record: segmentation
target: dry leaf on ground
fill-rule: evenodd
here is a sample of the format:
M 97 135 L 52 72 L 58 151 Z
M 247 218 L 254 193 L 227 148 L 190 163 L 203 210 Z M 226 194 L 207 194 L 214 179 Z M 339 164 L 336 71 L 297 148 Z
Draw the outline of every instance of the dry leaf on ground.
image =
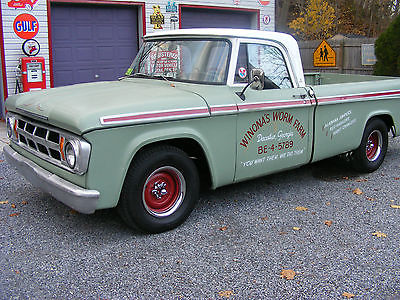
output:
M 363 178 L 365 179 L 360 179 L 354 180 L 357 182 L 366 182 L 369 180 L 367 179 Z
M 283 269 L 281 272 L 280 278 L 284 278 L 288 280 L 293 280 L 296 274 L 297 273 L 293 270 L 289 269 Z
M 0 204 L 4 204 L 2 205 L 7 204 L 10 202 L 7 200 L 5 201 L 0 201 Z
M 341 295 L 344 297 L 348 298 L 349 299 L 355 297 L 355 295 L 347 292 L 345 292 Z
M 372 201 L 376 201 L 376 199 L 369 197 L 367 197 L 367 200 Z
M 302 229 L 299 227 L 293 227 L 292 229 L 296 231 L 298 231 Z
M 226 291 L 222 291 L 217 294 L 221 297 L 223 297 L 228 298 L 234 295 L 234 294 L 232 290 L 228 290 Z
M 229 228 L 226 226 L 222 226 L 224 227 L 220 227 L 219 230 L 221 231 L 225 231 Z
M 267 216 L 263 217 L 260 219 L 264 221 L 268 220 L 268 217 Z
M 333 222 L 330 220 L 325 220 L 325 223 L 323 223 L 329 227 L 331 226 Z
M 16 208 L 16 205 L 15 204 L 11 204 L 12 209 L 13 208 Z
M 20 215 L 20 213 L 14 213 L 9 215 L 10 217 L 14 217 Z
M 392 205 L 394 204 L 390 205 L 391 208 L 395 208 L 400 209 L 400 205 Z
M 301 206 L 297 206 L 296 209 L 298 211 L 307 211 L 308 209 L 308 208 Z
M 353 190 L 353 194 L 360 195 L 364 194 L 363 193 L 359 188 L 355 188 L 357 189 Z
M 372 233 L 372 235 L 380 238 L 381 237 L 386 237 L 388 236 L 384 233 L 380 232 L 377 231 L 377 232 Z
M 26 201 L 22 201 L 21 204 L 24 205 L 28 204 L 28 202 Z

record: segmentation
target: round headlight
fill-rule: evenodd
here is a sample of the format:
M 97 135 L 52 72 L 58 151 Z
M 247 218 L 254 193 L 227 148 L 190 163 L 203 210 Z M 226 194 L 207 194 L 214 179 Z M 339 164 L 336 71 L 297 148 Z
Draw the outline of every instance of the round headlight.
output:
M 75 146 L 70 142 L 67 142 L 64 149 L 65 149 L 65 158 L 68 165 L 71 169 L 75 168 L 77 155 Z
M 6 125 L 7 130 L 7 134 L 9 138 L 12 138 L 13 130 L 13 123 L 12 125 L 13 121 L 12 123 L 11 118 L 7 118 Z

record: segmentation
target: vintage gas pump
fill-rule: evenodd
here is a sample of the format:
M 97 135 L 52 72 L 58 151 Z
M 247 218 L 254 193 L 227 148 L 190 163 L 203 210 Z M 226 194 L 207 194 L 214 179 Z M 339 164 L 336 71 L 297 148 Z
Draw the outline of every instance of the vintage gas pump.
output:
M 45 63 L 44 57 L 22 57 L 20 60 L 20 70 L 17 74 L 19 80 L 22 85 L 22 91 L 25 92 L 46 89 Z
M 20 58 L 19 63 L 17 67 L 16 74 L 17 77 L 16 90 L 15 92 L 21 92 L 20 84 L 22 84 L 22 92 L 26 92 L 38 90 L 46 89 L 46 82 L 45 61 L 44 57 L 38 57 L 33 55 L 38 55 L 40 47 L 38 43 L 35 40 L 31 39 L 24 42 L 22 47 L 24 53 L 29 56 Z

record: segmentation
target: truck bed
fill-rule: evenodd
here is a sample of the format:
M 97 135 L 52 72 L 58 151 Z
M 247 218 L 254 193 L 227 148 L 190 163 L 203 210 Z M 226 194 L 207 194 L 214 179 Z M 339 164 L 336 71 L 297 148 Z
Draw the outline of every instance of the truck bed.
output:
M 307 85 L 323 85 L 330 84 L 347 83 L 354 82 L 375 81 L 380 80 L 395 79 L 395 77 L 383 76 L 364 75 L 354 74 L 325 73 L 314 72 L 312 73 L 305 73 L 305 80 Z

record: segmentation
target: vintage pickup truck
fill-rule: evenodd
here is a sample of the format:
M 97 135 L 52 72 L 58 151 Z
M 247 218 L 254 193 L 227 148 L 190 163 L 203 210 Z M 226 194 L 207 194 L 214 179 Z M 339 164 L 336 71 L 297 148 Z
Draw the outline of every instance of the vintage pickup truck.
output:
M 325 74 L 304 75 L 297 43 L 291 36 L 279 33 L 247 30 L 217 29 L 190 29 L 150 34 L 146 36 L 136 58 L 123 77 L 116 81 L 81 84 L 10 96 L 6 101 L 8 134 L 11 141 L 4 149 L 6 160 L 31 182 L 72 208 L 83 213 L 92 213 L 96 210 L 115 207 L 128 225 L 146 232 L 160 232 L 174 228 L 183 222 L 192 211 L 199 196 L 200 181 L 214 189 L 222 186 L 289 169 L 341 154 L 360 172 L 372 172 L 382 164 L 388 145 L 388 131 L 396 137 L 400 122 L 400 79 L 355 75 Z

